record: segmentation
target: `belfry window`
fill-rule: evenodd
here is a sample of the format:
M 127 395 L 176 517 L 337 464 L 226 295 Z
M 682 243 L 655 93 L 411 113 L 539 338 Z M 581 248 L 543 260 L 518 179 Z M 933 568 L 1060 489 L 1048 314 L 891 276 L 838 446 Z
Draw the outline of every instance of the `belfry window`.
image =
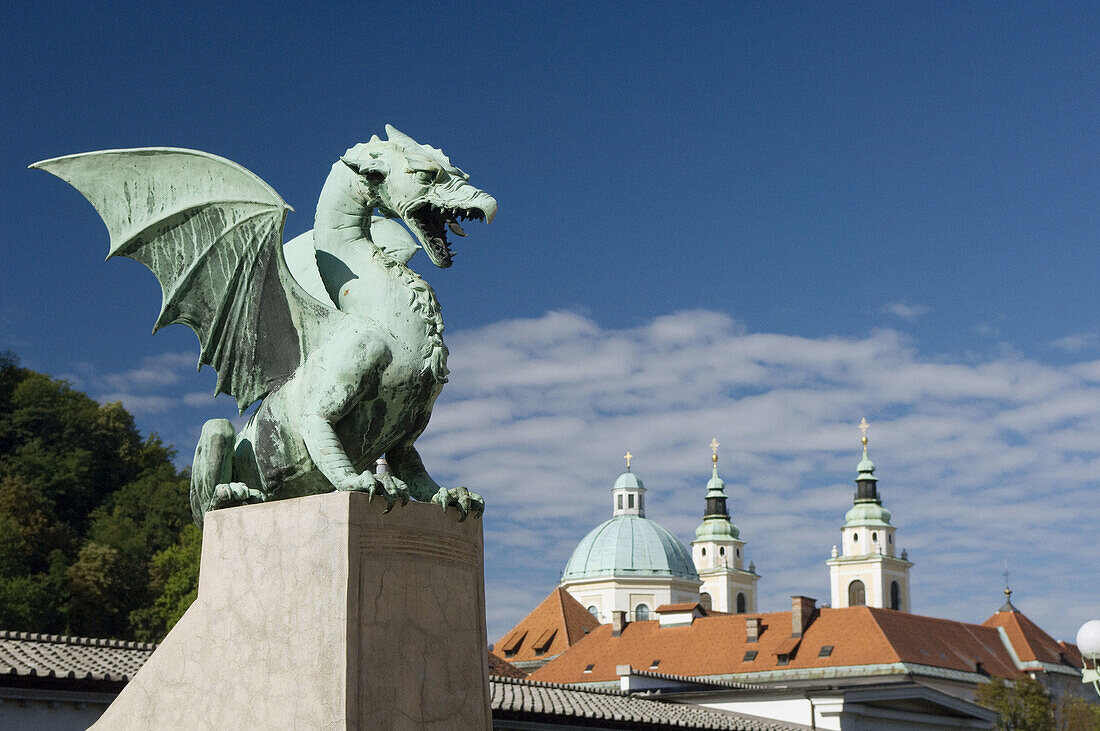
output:
M 899 583 L 896 581 L 892 581 L 890 588 L 890 608 L 894 610 L 901 610 L 901 593 Z
M 871 538 L 873 542 L 877 542 L 877 532 L 872 532 L 871 537 Z
M 865 584 L 858 579 L 851 582 L 848 588 L 849 601 L 848 602 L 849 606 L 864 606 L 866 602 Z
M 627 496 L 628 498 L 628 508 L 634 508 L 635 506 L 634 496 L 635 495 L 631 494 Z
M 720 556 L 724 556 L 725 554 L 725 548 L 721 546 L 719 550 Z
M 623 508 L 623 497 L 621 494 L 617 496 L 617 509 L 622 510 Z
M 746 598 L 744 593 L 738 592 L 736 599 L 736 614 L 744 614 L 746 611 Z

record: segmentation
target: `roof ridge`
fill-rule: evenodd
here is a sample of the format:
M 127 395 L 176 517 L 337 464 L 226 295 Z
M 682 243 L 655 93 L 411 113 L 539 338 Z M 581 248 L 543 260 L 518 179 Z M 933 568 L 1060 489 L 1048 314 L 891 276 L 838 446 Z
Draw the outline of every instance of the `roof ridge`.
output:
M 880 624 L 879 619 L 880 614 L 874 611 L 873 607 L 863 606 L 859 608 L 867 611 L 871 618 L 872 624 L 879 633 L 882 640 L 886 645 L 893 656 L 892 662 L 904 662 L 900 653 L 887 633 Z M 881 617 L 892 617 L 899 614 L 907 614 L 905 613 L 900 613 L 895 610 L 882 610 Z M 922 616 L 920 615 L 908 615 L 911 616 Z
M 713 680 L 708 676 L 694 676 L 680 675 L 640 669 L 631 668 L 631 674 L 646 677 L 662 679 L 688 681 L 702 685 L 706 685 L 725 688 L 744 689 L 762 689 L 768 687 L 763 685 L 743 683 L 737 681 Z
M 84 637 L 53 634 L 35 633 L 22 631 L 0 630 L 0 639 L 14 640 L 83 646 L 106 647 L 121 649 L 146 650 L 155 650 L 158 643 L 148 643 L 135 641 Z
M 492 676 L 493 682 L 504 682 L 510 684 L 562 689 L 571 691 L 586 692 L 622 697 L 629 697 L 631 694 L 618 690 L 580 686 L 576 684 L 560 683 L 502 676 Z

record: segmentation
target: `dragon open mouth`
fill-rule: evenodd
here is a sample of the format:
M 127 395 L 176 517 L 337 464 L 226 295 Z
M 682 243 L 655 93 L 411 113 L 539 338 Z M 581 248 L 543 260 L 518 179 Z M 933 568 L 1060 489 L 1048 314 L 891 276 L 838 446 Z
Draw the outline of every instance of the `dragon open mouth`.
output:
M 460 224 L 461 220 L 485 220 L 485 213 L 477 208 L 440 208 L 430 203 L 425 203 L 409 213 L 409 218 L 421 239 L 430 257 L 437 266 L 444 268 L 451 266 L 454 255 L 446 234 L 448 229 L 457 236 L 467 237 Z

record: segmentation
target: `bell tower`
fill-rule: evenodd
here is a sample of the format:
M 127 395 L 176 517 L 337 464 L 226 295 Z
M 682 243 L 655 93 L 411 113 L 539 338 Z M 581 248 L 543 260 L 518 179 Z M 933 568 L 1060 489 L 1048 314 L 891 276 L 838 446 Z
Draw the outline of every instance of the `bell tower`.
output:
M 862 435 L 863 455 L 857 467 L 856 490 L 853 508 L 848 511 L 842 530 L 842 551 L 833 546 L 831 558 L 826 562 L 830 569 L 832 608 L 864 605 L 873 607 L 894 609 L 908 612 L 910 607 L 909 570 L 913 564 L 907 560 L 907 552 L 902 550 L 899 558 L 896 554 L 895 527 L 890 523 L 891 513 L 883 507 L 877 487 L 878 480 L 874 474 L 875 466 L 868 456 L 867 420 L 863 419 L 859 425 Z
M 701 588 L 701 602 L 706 608 L 729 613 L 757 612 L 756 585 L 760 577 L 755 572 L 755 567 L 751 562 L 748 570 L 744 569 L 744 542 L 739 537 L 739 528 L 731 522 L 726 503 L 725 484 L 718 472 L 718 443 L 715 438 L 710 445 L 712 452 L 712 475 L 706 486 L 704 522 L 696 529 L 696 538 L 692 543 L 692 558 L 703 584 Z

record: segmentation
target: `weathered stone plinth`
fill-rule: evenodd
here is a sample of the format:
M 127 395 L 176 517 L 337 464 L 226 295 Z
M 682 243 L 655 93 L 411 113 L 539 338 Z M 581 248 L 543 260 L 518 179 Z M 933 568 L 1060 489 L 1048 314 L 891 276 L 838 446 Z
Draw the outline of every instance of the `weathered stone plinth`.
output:
M 481 521 L 471 519 L 459 524 L 455 510 L 444 513 L 438 506 L 414 502 L 383 516 L 384 501 L 353 493 L 333 493 L 210 512 L 206 517 L 198 599 L 94 727 L 103 729 L 487 729 L 491 724 L 487 668 Z

